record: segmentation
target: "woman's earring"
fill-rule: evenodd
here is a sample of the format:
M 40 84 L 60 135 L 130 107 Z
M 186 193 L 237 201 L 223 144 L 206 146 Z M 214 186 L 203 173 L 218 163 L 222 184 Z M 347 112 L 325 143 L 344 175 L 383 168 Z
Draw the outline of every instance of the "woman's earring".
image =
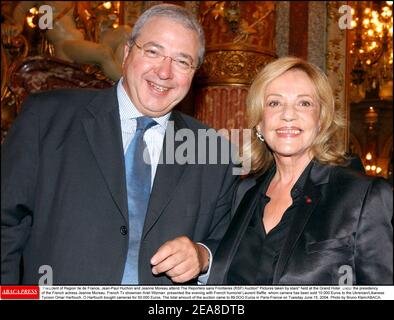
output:
M 255 129 L 255 133 L 258 139 L 262 142 L 263 142 L 265 141 L 263 135 L 258 131 L 256 127 L 253 129 Z

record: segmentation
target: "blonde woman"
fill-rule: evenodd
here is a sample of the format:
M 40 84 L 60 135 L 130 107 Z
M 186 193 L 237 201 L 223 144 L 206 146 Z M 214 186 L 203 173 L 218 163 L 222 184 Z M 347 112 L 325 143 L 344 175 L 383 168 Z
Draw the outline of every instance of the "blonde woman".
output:
M 371 178 L 346 168 L 347 159 L 340 150 L 336 134 L 344 123 L 335 110 L 333 94 L 325 74 L 314 65 L 294 57 L 285 57 L 270 63 L 259 73 L 251 87 L 248 98 L 248 125 L 256 131 L 250 145 L 253 175 L 240 183 L 233 203 L 233 220 L 214 257 L 209 284 L 335 285 L 346 284 L 392 284 L 392 196 L 391 186 L 382 179 Z

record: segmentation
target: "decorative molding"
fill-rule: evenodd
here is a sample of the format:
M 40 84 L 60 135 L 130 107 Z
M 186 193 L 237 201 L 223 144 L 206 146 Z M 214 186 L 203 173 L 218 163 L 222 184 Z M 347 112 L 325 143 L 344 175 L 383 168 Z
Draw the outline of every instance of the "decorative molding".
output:
M 246 106 L 246 97 L 248 93 L 249 86 L 208 86 L 210 87 L 199 88 L 198 93 L 196 96 L 196 108 L 195 110 L 196 118 L 218 130 L 224 128 L 229 130 L 234 129 L 241 129 L 244 127 L 244 123 Z
M 239 8 L 240 17 L 239 18 L 239 25 L 234 31 L 226 19 L 226 13 L 227 7 L 231 5 L 230 2 L 223 2 L 223 9 L 216 9 L 217 2 L 209 1 L 202 1 L 200 5 L 200 17 L 205 33 L 207 51 L 217 50 L 222 48 L 236 45 L 244 49 L 249 46 L 275 54 L 275 29 L 271 27 L 275 25 L 275 1 L 246 1 L 248 2 L 239 1 L 237 5 Z
M 100 69 L 94 66 L 86 64 L 78 64 L 72 63 L 52 57 L 32 56 L 33 57 L 20 58 L 12 63 L 7 72 L 9 81 L 6 89 L 2 92 L 1 103 L 1 139 L 3 140 L 9 128 L 21 109 L 21 104 L 28 94 L 44 91 L 62 88 L 92 88 L 101 89 L 113 86 L 114 82 L 105 76 Z
M 201 121 L 214 128 L 222 129 L 243 128 L 248 89 L 253 79 L 261 68 L 276 57 L 275 46 L 275 39 L 276 3 L 272 1 L 221 2 L 201 1 L 199 6 L 200 12 L 200 20 L 204 28 L 206 40 L 206 57 L 196 77 L 196 91 L 195 116 Z
M 276 53 L 278 57 L 287 56 L 289 51 L 289 23 L 290 9 L 290 5 L 289 1 L 279 1 L 275 3 L 276 9 Z
M 202 1 L 185 1 L 184 4 L 185 8 L 187 9 L 194 14 L 197 18 L 199 17 L 200 9 L 200 2 Z
M 221 51 L 209 52 L 206 54 L 205 61 L 198 73 L 198 83 L 207 85 L 220 84 L 245 84 L 249 85 L 260 69 L 275 57 L 267 54 L 260 54 L 253 52 L 238 50 L 232 50 L 230 51 Z
M 325 27 L 327 24 L 327 18 L 326 1 L 308 1 L 309 8 L 308 21 L 308 61 L 318 66 L 325 71 L 326 69 L 325 52 L 326 54 L 326 32 Z
M 144 7 L 144 2 L 146 1 L 127 1 L 123 2 L 123 9 L 124 15 L 123 20 L 124 18 L 124 23 L 129 25 L 129 26 L 133 27 L 136 21 L 141 14 L 145 8 Z
M 289 55 L 296 56 L 301 58 L 307 61 L 308 49 L 308 16 L 309 8 L 308 1 L 290 1 L 289 26 Z
M 348 150 L 349 146 L 349 121 L 350 117 L 349 106 L 347 99 L 347 82 L 346 78 L 347 66 L 347 57 L 346 53 L 347 47 L 347 35 L 346 30 L 341 30 L 338 25 L 338 22 L 341 15 L 339 12 L 339 6 L 346 4 L 346 1 L 327 1 L 327 15 L 328 19 L 327 24 L 327 48 L 326 65 L 327 75 L 334 92 L 336 108 L 340 110 L 346 122 L 346 128 L 341 133 L 343 144 L 342 146 L 343 150 Z

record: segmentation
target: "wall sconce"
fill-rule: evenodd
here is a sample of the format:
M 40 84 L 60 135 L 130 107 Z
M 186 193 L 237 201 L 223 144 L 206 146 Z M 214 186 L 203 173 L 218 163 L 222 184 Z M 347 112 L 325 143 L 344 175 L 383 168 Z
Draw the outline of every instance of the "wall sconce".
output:
M 372 175 L 379 175 L 382 171 L 383 170 L 372 161 L 373 157 L 371 152 L 368 152 L 365 157 L 366 161 L 365 169 L 367 174 Z
M 373 106 L 370 106 L 365 114 L 364 119 L 364 120 L 367 125 L 368 129 L 372 131 L 375 129 L 376 125 L 378 122 L 379 116 L 377 112 Z

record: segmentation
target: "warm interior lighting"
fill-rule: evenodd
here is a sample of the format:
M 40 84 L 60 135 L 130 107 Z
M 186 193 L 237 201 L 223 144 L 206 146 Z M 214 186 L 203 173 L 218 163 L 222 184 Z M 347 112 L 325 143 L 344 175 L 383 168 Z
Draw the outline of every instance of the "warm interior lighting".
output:
M 111 7 L 112 6 L 111 2 L 104 2 L 103 5 L 105 9 L 109 10 Z
M 361 1 L 359 2 L 354 2 L 356 18 L 352 19 L 352 26 L 354 26 L 354 40 L 350 49 L 350 54 L 352 55 L 353 65 L 351 73 L 352 77 L 352 84 L 358 88 L 357 92 L 364 95 L 359 98 L 361 101 L 365 96 L 365 92 L 372 92 L 376 91 L 381 99 L 387 99 L 387 92 L 392 92 L 392 85 L 393 73 L 392 69 L 393 59 L 393 47 L 392 43 L 393 23 L 392 1 L 381 2 L 375 1 Z M 388 89 L 387 86 L 391 86 L 391 90 Z
M 31 8 L 30 8 L 27 15 L 26 16 L 26 22 L 29 28 L 35 28 L 37 26 L 35 22 L 35 20 L 39 12 L 38 11 L 37 7 L 33 7 Z
M 368 174 L 371 175 L 378 175 L 382 172 L 382 168 L 375 163 L 372 162 L 373 157 L 371 152 L 368 152 L 365 156 L 366 161 L 365 165 L 365 169 Z

